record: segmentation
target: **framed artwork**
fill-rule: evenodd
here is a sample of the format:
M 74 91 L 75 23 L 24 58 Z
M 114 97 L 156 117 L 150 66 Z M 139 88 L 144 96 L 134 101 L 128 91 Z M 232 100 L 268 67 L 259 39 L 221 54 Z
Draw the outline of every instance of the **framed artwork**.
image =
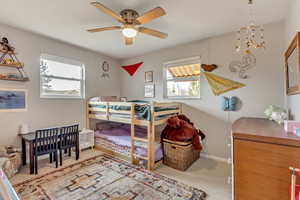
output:
M 18 112 L 27 111 L 27 90 L 17 89 L 0 89 L 0 112 Z
M 110 66 L 108 62 L 105 61 L 103 62 L 101 67 L 103 72 L 101 76 L 103 78 L 109 78 L 109 72 Z
M 155 96 L 155 85 L 153 84 L 148 84 L 144 86 L 144 97 L 147 98 L 154 98 Z
M 153 71 L 148 71 L 146 72 L 145 73 L 145 81 L 146 83 L 151 82 L 153 82 Z
M 125 97 L 120 97 L 120 101 L 123 102 L 127 102 L 127 98 Z

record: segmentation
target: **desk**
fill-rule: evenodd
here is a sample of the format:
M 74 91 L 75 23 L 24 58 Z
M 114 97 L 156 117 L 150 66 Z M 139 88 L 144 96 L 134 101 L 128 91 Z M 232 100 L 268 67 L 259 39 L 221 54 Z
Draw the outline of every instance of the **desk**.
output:
M 24 167 L 26 164 L 26 143 L 30 144 L 29 145 L 29 164 L 30 174 L 33 174 L 34 172 L 34 151 L 33 146 L 35 139 L 35 132 L 30 132 L 32 133 L 24 134 L 19 134 L 22 140 L 22 163 Z M 77 137 L 76 154 L 76 159 L 80 158 L 79 157 L 79 137 Z M 57 139 L 60 140 L 60 137 Z
M 33 145 L 35 138 L 35 132 L 31 132 L 33 133 L 24 134 L 20 134 L 20 136 L 22 140 L 22 163 L 24 167 L 26 164 L 26 143 L 30 144 L 29 145 L 29 155 L 30 159 L 29 160 L 29 164 L 30 174 L 33 174 L 34 172 L 34 158 Z

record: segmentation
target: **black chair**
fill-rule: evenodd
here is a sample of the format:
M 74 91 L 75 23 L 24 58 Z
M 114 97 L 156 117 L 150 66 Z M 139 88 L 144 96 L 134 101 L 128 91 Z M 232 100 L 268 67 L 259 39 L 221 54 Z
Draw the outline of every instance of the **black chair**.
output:
M 75 125 L 63 127 L 60 128 L 60 138 L 59 145 L 60 161 L 60 165 L 62 165 L 62 154 L 63 150 L 65 152 L 69 151 L 69 156 L 71 156 L 72 147 L 73 149 L 75 146 L 76 152 L 76 160 L 80 159 L 79 158 L 79 124 Z
M 52 154 L 54 155 L 54 159 L 56 162 L 56 169 L 58 166 L 58 161 L 57 156 L 58 146 L 59 128 L 51 128 L 47 129 L 37 130 L 35 133 L 35 141 L 33 142 L 34 154 L 34 161 L 35 174 L 38 174 L 38 157 L 44 155 L 49 154 L 50 156 L 50 162 L 52 162 Z

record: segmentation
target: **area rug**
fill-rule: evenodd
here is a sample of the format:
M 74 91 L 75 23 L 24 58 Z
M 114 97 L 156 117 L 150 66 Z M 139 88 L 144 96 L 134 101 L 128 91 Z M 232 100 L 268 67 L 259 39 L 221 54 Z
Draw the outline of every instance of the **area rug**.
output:
M 134 165 L 129 164 L 125 161 L 106 155 L 101 155 L 66 167 L 49 173 L 39 177 L 13 185 L 21 200 L 204 200 L 206 196 L 205 192 L 196 188 L 191 187 L 171 179 Z

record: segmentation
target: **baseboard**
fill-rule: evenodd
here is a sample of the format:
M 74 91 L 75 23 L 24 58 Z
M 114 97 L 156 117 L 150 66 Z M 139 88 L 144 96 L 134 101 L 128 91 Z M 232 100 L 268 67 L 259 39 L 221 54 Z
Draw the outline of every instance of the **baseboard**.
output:
M 211 159 L 216 161 L 223 162 L 229 164 L 230 164 L 228 161 L 228 159 L 212 155 L 204 153 L 201 153 L 201 155 L 202 157 Z

